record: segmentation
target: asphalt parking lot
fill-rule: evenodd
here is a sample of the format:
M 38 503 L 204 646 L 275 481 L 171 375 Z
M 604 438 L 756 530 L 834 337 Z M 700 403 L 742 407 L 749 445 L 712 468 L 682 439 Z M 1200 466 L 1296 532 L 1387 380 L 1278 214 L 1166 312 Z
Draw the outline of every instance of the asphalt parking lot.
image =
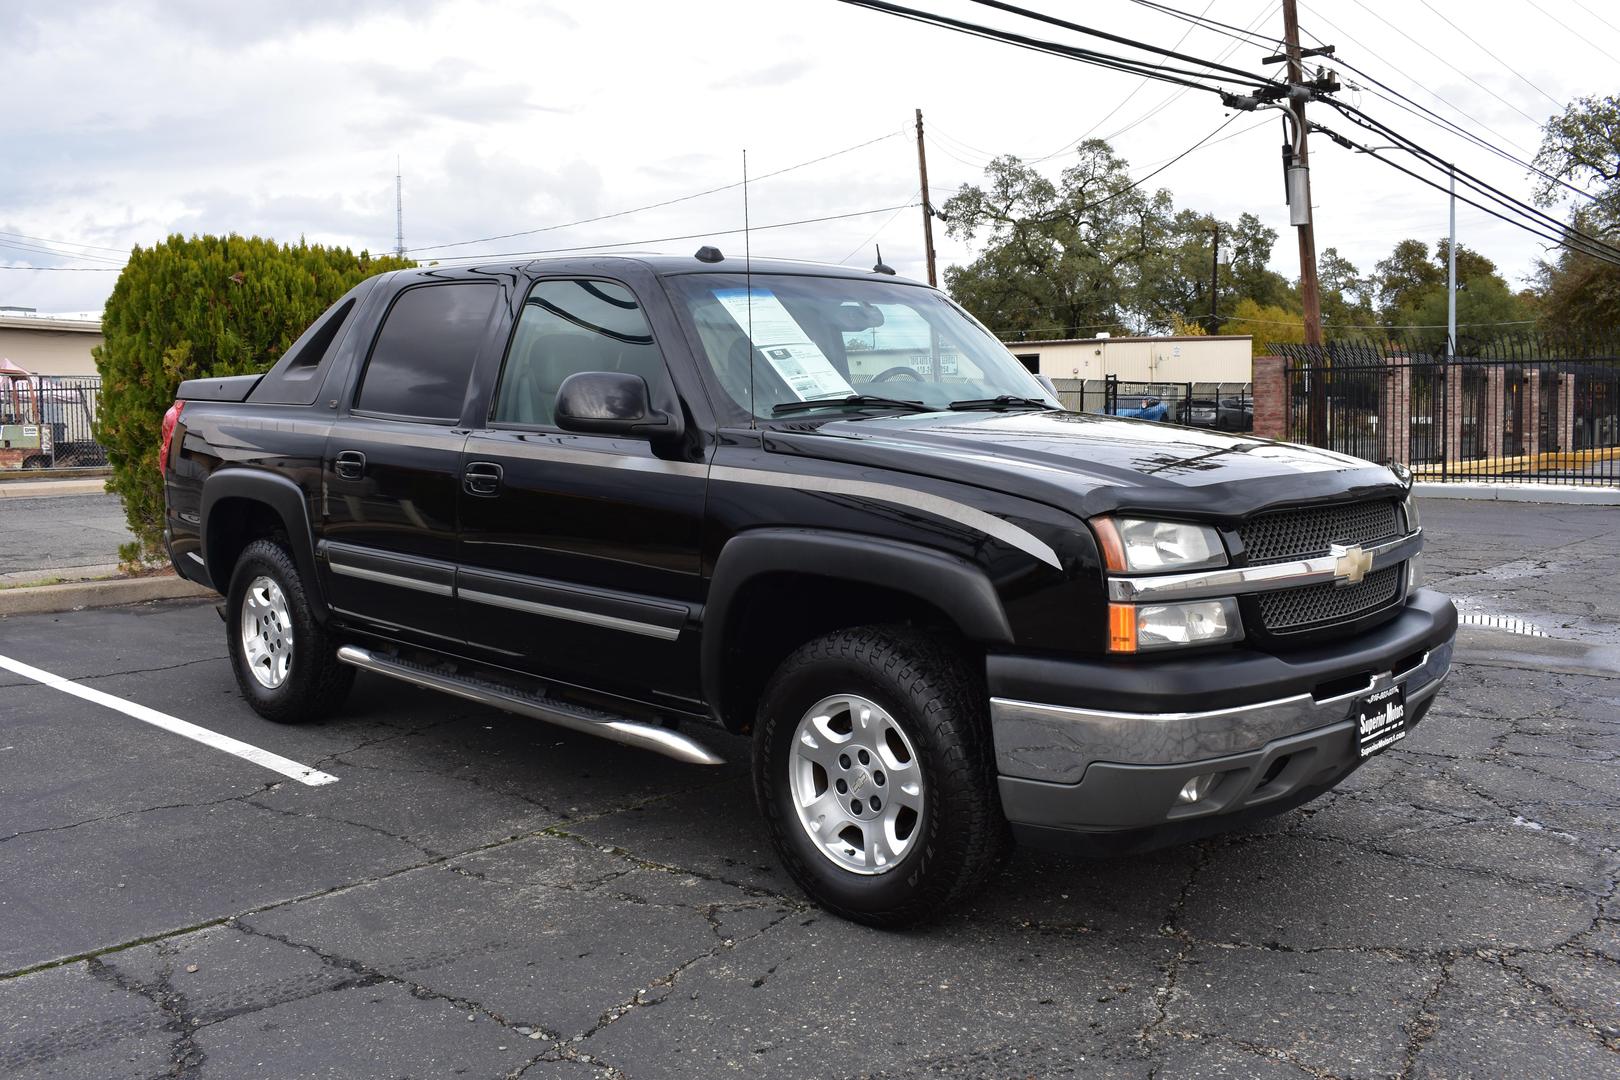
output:
M 213 606 L 183 602 L 0 620 L 0 779 L 0 1075 L 8 1077 L 860 1077 L 1620 1077 L 1620 509 L 1433 501 L 1425 505 L 1429 573 L 1475 620 L 1526 626 L 1544 636 L 1467 628 L 1452 679 L 1423 726 L 1328 797 L 1251 831 L 1145 856 L 1090 863 L 1019 853 L 976 902 L 929 928 L 890 934 L 849 925 L 809 907 L 777 868 L 758 824 L 743 767 L 694 768 L 362 675 L 346 713 L 322 726 L 286 728 L 263 723 L 238 699 Z M 283 756 L 299 780 L 17 672 L 19 663 Z M 713 744 L 734 763 L 746 761 L 746 744 L 721 737 Z

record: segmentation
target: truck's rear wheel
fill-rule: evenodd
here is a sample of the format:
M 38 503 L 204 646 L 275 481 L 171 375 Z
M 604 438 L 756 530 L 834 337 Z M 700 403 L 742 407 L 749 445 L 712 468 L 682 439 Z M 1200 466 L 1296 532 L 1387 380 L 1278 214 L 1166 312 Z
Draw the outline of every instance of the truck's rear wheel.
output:
M 973 890 L 994 866 L 1006 833 L 997 798 L 982 693 L 958 654 L 924 634 L 903 628 L 863 628 L 831 634 L 804 645 L 784 662 L 768 684 L 755 734 L 753 761 L 756 794 L 778 854 L 795 881 L 818 903 L 841 916 L 874 925 L 898 926 L 928 918 Z
M 353 683 L 354 669 L 335 660 L 335 645 L 315 618 L 306 590 L 290 554 L 274 541 L 261 539 L 246 546 L 234 568 L 227 598 L 227 633 L 233 670 L 241 692 L 258 714 L 270 720 L 287 724 L 324 718 L 343 703 Z

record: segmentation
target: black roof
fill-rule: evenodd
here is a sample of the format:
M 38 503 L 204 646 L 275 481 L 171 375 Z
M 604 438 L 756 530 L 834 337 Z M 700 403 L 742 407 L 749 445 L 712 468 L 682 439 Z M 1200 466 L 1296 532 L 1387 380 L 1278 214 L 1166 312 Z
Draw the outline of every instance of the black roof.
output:
M 727 256 L 713 263 L 697 260 L 694 253 L 683 255 L 621 251 L 587 252 L 528 259 L 497 258 L 481 261 L 471 258 L 451 264 L 426 265 L 393 272 L 396 276 L 469 277 L 485 276 L 491 272 L 534 271 L 558 271 L 584 273 L 610 271 L 616 262 L 638 265 L 659 275 L 694 274 L 744 274 L 746 267 L 742 256 Z M 913 285 L 924 284 L 909 278 L 875 273 L 872 269 L 796 260 L 757 258 L 751 260 L 752 272 L 758 274 L 794 274 L 848 278 L 862 278 Z

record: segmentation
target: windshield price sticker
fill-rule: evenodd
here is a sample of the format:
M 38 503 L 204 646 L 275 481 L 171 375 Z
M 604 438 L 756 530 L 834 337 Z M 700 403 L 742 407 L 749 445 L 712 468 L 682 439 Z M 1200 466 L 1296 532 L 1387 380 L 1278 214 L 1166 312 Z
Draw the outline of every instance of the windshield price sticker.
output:
M 1405 685 L 1396 685 L 1374 693 L 1362 699 L 1357 715 L 1356 737 L 1359 757 L 1364 759 L 1382 751 L 1407 735 Z
M 853 388 L 775 296 L 767 290 L 753 289 L 751 313 L 747 289 L 716 290 L 715 297 L 741 329 L 751 333 L 753 344 L 800 401 L 855 394 Z

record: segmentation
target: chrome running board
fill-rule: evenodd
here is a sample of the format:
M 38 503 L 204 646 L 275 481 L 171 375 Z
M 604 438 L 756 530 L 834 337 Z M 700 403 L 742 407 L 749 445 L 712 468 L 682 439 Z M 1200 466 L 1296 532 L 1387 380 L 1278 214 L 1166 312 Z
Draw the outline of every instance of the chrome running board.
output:
M 725 760 L 701 744 L 674 730 L 623 718 L 607 712 L 506 688 L 471 677 L 447 674 L 410 661 L 378 655 L 360 647 L 347 645 L 338 648 L 337 659 L 358 668 L 623 744 L 650 750 L 686 763 L 702 765 L 721 765 Z

